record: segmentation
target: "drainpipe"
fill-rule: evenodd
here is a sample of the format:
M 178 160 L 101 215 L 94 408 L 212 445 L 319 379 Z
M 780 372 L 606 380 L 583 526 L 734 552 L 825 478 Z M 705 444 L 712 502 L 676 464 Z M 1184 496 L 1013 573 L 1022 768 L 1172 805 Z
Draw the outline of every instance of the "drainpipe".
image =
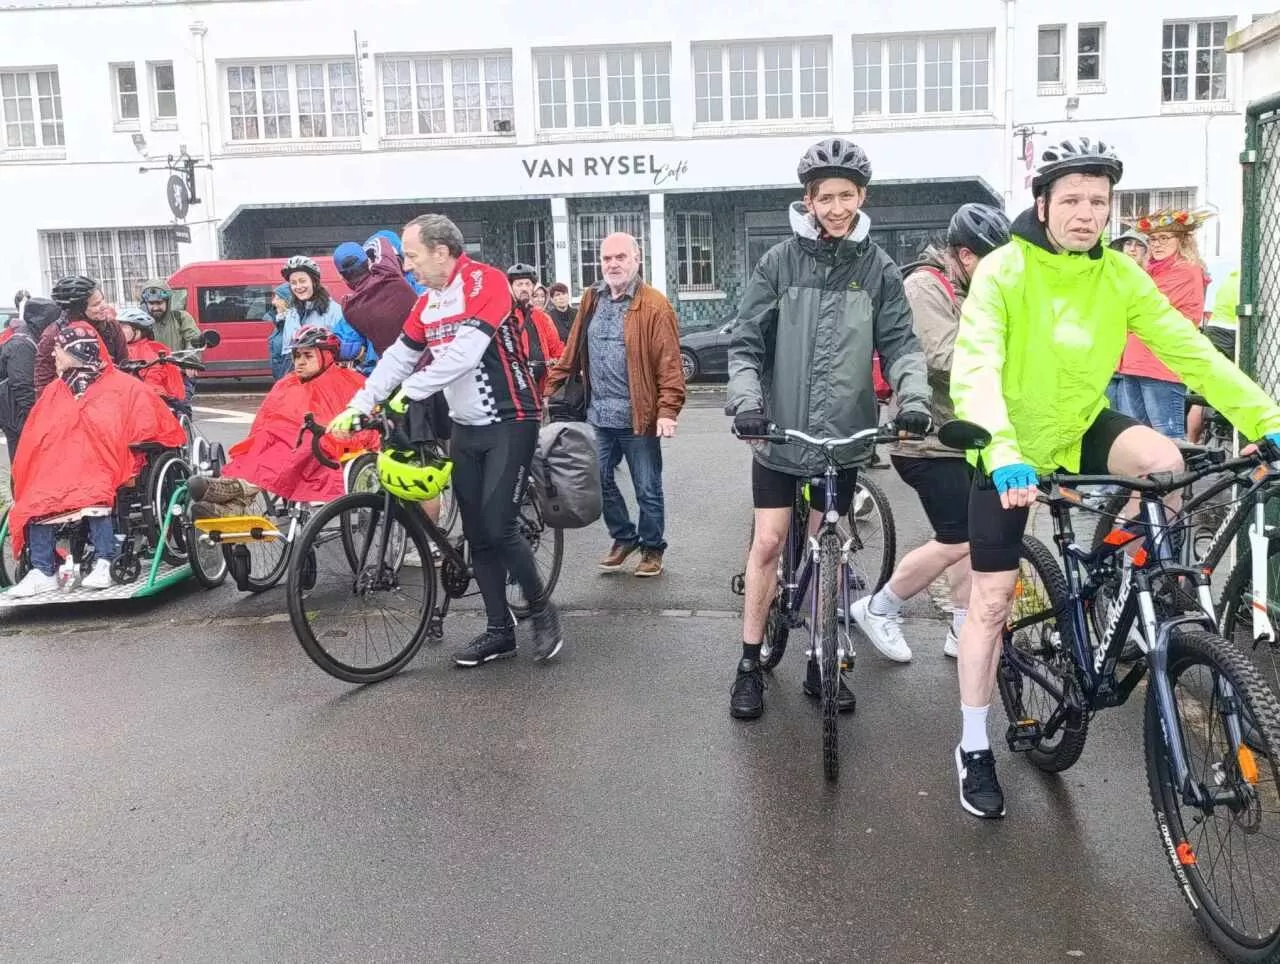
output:
M 1005 167 L 1005 211 L 1012 213 L 1012 203 L 1014 195 L 1015 161 L 1012 148 L 1014 140 L 1014 89 L 1013 85 L 1015 52 L 1015 0 L 1004 0 L 1005 57 L 1004 61 Z
M 201 153 L 206 161 L 212 162 L 212 150 L 208 82 L 206 64 L 205 39 L 207 27 L 203 21 L 196 21 L 189 26 L 195 42 L 199 89 Z M 214 178 L 211 170 L 204 178 L 204 198 L 206 209 L 208 228 L 212 235 L 212 257 L 221 258 L 221 252 L 218 237 Z

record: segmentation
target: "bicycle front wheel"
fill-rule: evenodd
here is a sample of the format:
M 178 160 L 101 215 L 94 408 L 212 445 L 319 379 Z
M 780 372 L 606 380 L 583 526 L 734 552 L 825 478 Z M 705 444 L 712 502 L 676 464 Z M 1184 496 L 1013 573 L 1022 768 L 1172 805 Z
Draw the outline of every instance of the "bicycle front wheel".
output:
M 820 679 L 820 697 L 822 724 L 823 768 L 826 780 L 835 781 L 839 774 L 839 743 L 838 734 L 840 663 L 838 651 L 839 631 L 837 616 L 839 605 L 839 574 L 841 566 L 841 539 L 835 532 L 824 532 L 819 538 L 819 557 L 820 575 L 819 582 L 817 642 Z
M 886 494 L 865 472 L 860 472 L 848 516 L 840 522 L 841 535 L 852 541 L 850 601 L 878 591 L 887 583 L 892 574 L 896 561 L 896 528 L 891 505 Z
M 1164 719 L 1155 679 L 1149 684 L 1145 716 L 1145 748 L 1149 788 L 1158 832 L 1174 875 L 1194 915 L 1210 940 L 1232 961 L 1265 962 L 1280 960 L 1280 761 L 1280 704 L 1245 656 L 1216 634 L 1182 627 L 1173 631 L 1168 645 L 1166 678 L 1172 695 L 1174 720 Z M 1189 770 L 1188 781 L 1199 799 L 1192 802 L 1178 783 L 1165 734 L 1168 728 L 1181 734 Z
M 289 566 L 288 595 L 290 623 L 305 652 L 322 670 L 345 682 L 364 684 L 387 679 L 409 665 L 427 638 L 435 608 L 436 576 L 433 566 L 401 566 L 405 539 L 425 559 L 430 559 L 429 538 L 416 512 L 382 493 L 354 493 L 340 498 L 318 510 L 303 529 Z M 355 535 L 352 546 L 339 533 Z
M 254 593 L 264 592 L 274 587 L 284 578 L 290 562 L 291 546 L 288 536 L 292 523 L 288 502 L 261 490 L 254 498 L 246 514 L 265 517 L 272 522 L 281 533 L 281 537 L 271 540 L 256 540 L 244 544 L 248 557 L 247 589 Z
M 1221 635 L 1247 654 L 1262 677 L 1272 688 L 1274 694 L 1280 695 L 1280 641 L 1254 640 L 1253 635 L 1253 608 L 1257 594 L 1253 583 L 1251 546 L 1247 540 L 1241 540 L 1237 560 L 1224 585 L 1217 607 Z M 1266 577 L 1266 612 L 1274 626 L 1280 625 L 1280 538 L 1273 538 L 1268 541 Z

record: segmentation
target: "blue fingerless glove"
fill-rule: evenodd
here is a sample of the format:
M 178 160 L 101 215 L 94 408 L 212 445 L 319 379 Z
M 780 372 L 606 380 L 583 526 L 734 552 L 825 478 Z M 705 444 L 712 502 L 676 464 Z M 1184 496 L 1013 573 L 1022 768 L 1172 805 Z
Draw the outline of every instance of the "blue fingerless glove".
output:
M 1280 432 L 1272 432 L 1274 433 L 1269 433 L 1264 436 L 1266 440 L 1276 447 L 1276 451 L 1280 451 Z
M 1001 467 L 992 472 L 991 477 L 998 492 L 1002 494 L 1012 489 L 1019 489 L 1037 486 L 1038 477 L 1035 471 L 1030 466 L 1023 463 L 1016 463 L 1011 465 Z

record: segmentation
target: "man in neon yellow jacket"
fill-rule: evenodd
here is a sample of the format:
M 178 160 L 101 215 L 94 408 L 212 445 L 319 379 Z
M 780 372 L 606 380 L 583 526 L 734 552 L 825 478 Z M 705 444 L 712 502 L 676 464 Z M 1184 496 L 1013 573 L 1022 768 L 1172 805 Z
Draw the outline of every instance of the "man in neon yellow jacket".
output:
M 1099 241 L 1111 213 L 1111 193 L 1124 168 L 1109 146 L 1083 137 L 1046 148 L 1032 184 L 1035 205 L 1013 221 L 1011 242 L 983 259 L 974 276 L 961 313 L 950 382 L 957 417 L 980 425 L 992 433 L 990 445 L 970 458 L 978 467 L 969 510 L 972 587 L 968 616 L 960 632 L 958 662 L 963 729 L 955 754 L 963 808 L 979 817 L 1002 817 L 1004 802 L 987 736 L 986 717 L 999 656 L 999 645 L 1017 577 L 1019 547 L 1040 474 L 1056 470 L 1132 476 L 1183 468 L 1175 442 L 1109 408 L 1104 393 L 1132 331 L 1194 391 L 1202 394 L 1248 436 L 1280 442 L 1280 406 L 1221 354 L 1157 289 L 1151 279 L 1130 257 L 1102 247 Z

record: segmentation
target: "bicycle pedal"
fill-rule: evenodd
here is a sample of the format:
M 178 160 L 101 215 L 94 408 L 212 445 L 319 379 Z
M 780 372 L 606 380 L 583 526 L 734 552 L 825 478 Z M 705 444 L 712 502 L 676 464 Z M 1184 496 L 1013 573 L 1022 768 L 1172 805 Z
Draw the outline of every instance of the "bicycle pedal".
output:
M 1042 730 L 1041 723 L 1034 719 L 1025 719 L 1010 724 L 1006 733 L 1006 740 L 1012 752 L 1025 752 L 1035 749 L 1040 743 L 1042 736 Z

